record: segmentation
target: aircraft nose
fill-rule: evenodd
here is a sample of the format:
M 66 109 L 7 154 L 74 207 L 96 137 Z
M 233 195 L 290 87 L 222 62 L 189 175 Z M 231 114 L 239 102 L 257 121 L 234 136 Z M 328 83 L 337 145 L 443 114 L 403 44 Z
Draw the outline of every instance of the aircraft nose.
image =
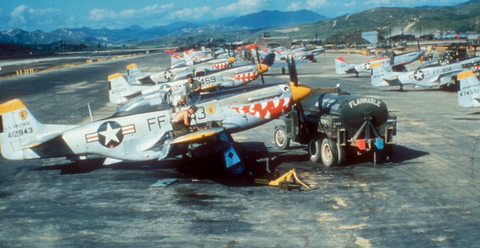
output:
M 313 90 L 309 87 L 304 85 L 299 85 L 295 86 L 293 82 L 290 82 L 291 91 L 292 93 L 292 97 L 294 101 L 300 100 L 300 101 L 304 99 L 309 96 L 312 91 Z
M 236 61 L 235 57 L 228 57 L 228 63 L 231 64 L 235 62 Z
M 268 71 L 268 65 L 262 64 L 257 64 L 257 68 L 259 73 L 262 74 Z

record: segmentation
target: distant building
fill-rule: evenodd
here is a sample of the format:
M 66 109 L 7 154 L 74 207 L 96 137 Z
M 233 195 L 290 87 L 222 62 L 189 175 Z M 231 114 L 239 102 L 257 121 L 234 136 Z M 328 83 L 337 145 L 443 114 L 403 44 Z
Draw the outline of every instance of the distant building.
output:
M 361 35 L 362 38 L 370 42 L 370 44 L 377 44 L 379 39 L 378 32 L 376 31 L 373 31 L 369 32 L 362 32 Z
M 361 33 L 353 33 L 355 34 L 339 35 L 334 35 L 326 39 L 325 42 L 326 45 L 347 46 L 349 47 L 354 46 L 365 46 L 371 44 L 369 41 L 363 38 Z
M 260 49 L 262 50 L 266 48 L 272 48 L 280 46 L 284 46 L 288 48 L 290 48 L 292 44 L 291 38 L 289 37 L 267 37 L 269 38 L 264 37 L 263 38 L 259 38 L 258 43 Z
M 406 34 L 401 35 L 401 34 L 399 35 L 392 36 L 388 39 L 394 42 L 409 41 L 413 41 L 415 40 L 415 36 L 414 35 Z

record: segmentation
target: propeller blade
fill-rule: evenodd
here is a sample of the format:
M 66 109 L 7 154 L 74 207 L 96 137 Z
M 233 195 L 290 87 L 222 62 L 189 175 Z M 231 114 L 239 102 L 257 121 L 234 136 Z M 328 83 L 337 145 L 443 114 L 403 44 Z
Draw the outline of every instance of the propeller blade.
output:
M 257 46 L 255 46 L 255 48 L 257 59 L 257 64 L 258 62 L 257 67 L 261 64 L 260 63 L 259 54 Z M 262 72 L 261 75 L 262 84 L 265 84 L 263 74 Z
M 290 81 L 294 83 L 295 86 L 298 86 L 298 79 L 296 67 L 295 62 L 294 56 L 292 54 L 292 60 L 291 69 L 291 73 L 289 70 L 290 74 Z

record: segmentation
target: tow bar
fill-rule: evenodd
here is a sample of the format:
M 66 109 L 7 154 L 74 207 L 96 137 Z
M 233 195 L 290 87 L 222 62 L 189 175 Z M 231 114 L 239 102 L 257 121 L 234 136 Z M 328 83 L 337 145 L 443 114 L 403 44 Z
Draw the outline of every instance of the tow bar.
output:
M 283 189 L 287 189 L 289 191 L 295 190 L 300 191 L 300 186 L 301 186 L 305 187 L 307 191 L 312 189 L 309 186 L 299 180 L 296 173 L 295 169 L 293 169 L 281 176 L 275 180 L 269 181 L 268 179 L 256 178 L 254 179 L 255 183 L 259 184 L 263 184 L 271 186 L 278 186 Z

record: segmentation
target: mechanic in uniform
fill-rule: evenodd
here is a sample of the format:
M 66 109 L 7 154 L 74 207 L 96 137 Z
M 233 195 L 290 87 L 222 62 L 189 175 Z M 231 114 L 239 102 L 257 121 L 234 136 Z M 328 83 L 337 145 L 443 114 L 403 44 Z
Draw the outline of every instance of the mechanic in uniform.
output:
M 190 125 L 190 119 L 189 114 L 194 114 L 197 110 L 198 108 L 194 105 L 192 105 L 188 110 L 184 110 L 180 111 L 172 118 L 171 122 L 175 137 L 177 137 L 190 133 L 190 129 L 193 129 L 194 131 L 198 130 L 198 128 Z

